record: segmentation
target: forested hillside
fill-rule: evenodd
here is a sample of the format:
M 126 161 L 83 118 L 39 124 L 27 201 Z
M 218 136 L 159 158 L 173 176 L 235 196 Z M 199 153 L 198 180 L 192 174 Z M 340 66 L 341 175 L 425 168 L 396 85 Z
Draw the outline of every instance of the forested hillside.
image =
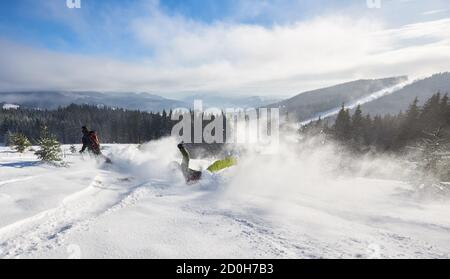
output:
M 443 94 L 450 93 L 450 75 L 449 71 L 444 73 L 435 74 L 432 76 L 424 79 L 418 80 L 391 94 L 387 95 L 368 103 L 362 105 L 362 110 L 373 115 L 378 114 L 382 115 L 391 114 L 396 114 L 401 111 L 406 111 L 413 98 L 418 97 L 418 104 L 422 105 L 434 94 L 440 92 Z
M 300 132 L 310 136 L 322 135 L 358 153 L 372 152 L 381 153 L 392 153 L 419 156 L 415 159 L 417 164 L 426 170 L 446 179 L 450 178 L 450 105 L 448 96 L 437 93 L 420 106 L 417 98 L 411 103 L 407 111 L 394 116 L 390 115 L 372 117 L 369 113 L 365 115 L 359 105 L 353 114 L 343 107 L 332 125 L 326 121 L 320 120 L 303 127 Z
M 138 111 L 132 111 L 121 109 L 114 109 L 106 107 L 100 108 L 95 106 L 81 105 L 71 105 L 67 107 L 54 110 L 16 109 L 0 109 L 0 143 L 7 143 L 9 134 L 19 132 L 25 134 L 34 144 L 39 137 L 42 126 L 47 126 L 50 132 L 56 136 L 61 143 L 67 144 L 80 143 L 81 127 L 85 125 L 97 132 L 103 142 L 112 143 L 140 143 L 159 138 L 170 134 L 172 125 L 170 119 L 171 112 L 153 113 Z
M 337 108 L 343 103 L 347 104 L 355 102 L 360 99 L 380 91 L 388 89 L 392 87 L 403 83 L 407 81 L 407 77 L 393 77 L 393 78 L 361 80 L 346 83 L 324 88 L 302 93 L 292 98 L 269 106 L 280 108 L 281 115 L 288 115 L 289 121 L 301 122 L 312 118 L 331 109 Z

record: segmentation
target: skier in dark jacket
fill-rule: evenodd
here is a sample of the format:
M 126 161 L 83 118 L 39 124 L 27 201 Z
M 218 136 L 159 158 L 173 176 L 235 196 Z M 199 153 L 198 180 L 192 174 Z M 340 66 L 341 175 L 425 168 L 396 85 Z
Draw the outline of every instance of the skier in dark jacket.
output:
M 83 135 L 82 140 L 83 146 L 81 150 L 80 149 L 80 153 L 84 153 L 87 150 L 91 153 L 95 155 L 101 155 L 100 145 L 98 141 L 98 139 L 94 131 L 89 131 L 84 125 L 82 128 L 82 133 Z
M 183 175 L 188 183 L 193 182 L 199 181 L 200 180 L 202 176 L 202 172 L 190 169 L 189 166 L 190 157 L 189 153 L 186 148 L 185 149 L 184 143 L 179 143 L 178 147 L 183 157 L 183 162 L 182 160 L 181 168 Z
M 94 156 L 100 157 L 104 159 L 106 163 L 111 164 L 112 164 L 112 162 L 109 158 L 102 154 L 100 146 L 99 140 L 95 132 L 96 131 L 90 131 L 84 126 L 83 125 L 82 130 L 83 135 L 82 140 L 83 146 L 81 150 L 80 149 L 80 153 L 84 153 L 87 149 L 89 153 L 96 155 Z

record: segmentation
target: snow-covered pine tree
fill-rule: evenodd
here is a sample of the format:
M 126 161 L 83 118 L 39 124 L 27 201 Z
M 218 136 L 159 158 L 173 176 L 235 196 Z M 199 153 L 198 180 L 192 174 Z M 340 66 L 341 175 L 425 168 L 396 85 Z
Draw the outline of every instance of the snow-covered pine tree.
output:
M 54 163 L 62 161 L 61 154 L 61 146 L 55 136 L 50 134 L 47 127 L 45 125 L 41 131 L 41 136 L 39 140 L 38 139 L 39 150 L 34 153 L 40 160 L 46 162 Z
M 426 173 L 431 174 L 437 178 L 444 180 L 450 180 L 450 135 L 446 134 L 443 128 L 438 128 L 437 130 L 431 133 L 426 133 L 427 137 L 423 139 L 416 147 L 420 152 L 422 156 L 421 157 L 422 162 L 420 164 Z
M 10 144 L 13 148 L 15 150 L 20 153 L 24 153 L 30 146 L 31 148 L 31 143 L 27 137 L 24 134 L 20 133 L 11 134 L 9 138 Z

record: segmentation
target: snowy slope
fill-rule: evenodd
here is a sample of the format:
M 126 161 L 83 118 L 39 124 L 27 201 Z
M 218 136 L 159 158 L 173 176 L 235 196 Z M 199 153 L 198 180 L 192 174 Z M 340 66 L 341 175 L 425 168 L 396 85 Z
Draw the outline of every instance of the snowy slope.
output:
M 368 104 L 382 98 L 390 95 L 402 89 L 406 86 L 412 83 L 411 81 L 405 81 L 390 87 L 375 92 L 356 100 L 344 105 L 346 109 L 356 109 L 359 105 L 363 105 Z M 321 112 L 312 118 L 308 119 L 304 121 L 300 122 L 299 126 L 303 126 L 320 119 L 325 119 L 337 115 L 342 108 L 342 106 L 333 108 L 327 111 Z
M 404 168 L 393 160 L 361 158 L 351 176 L 344 173 L 336 173 L 335 165 L 345 160 L 332 147 L 304 148 L 292 157 L 292 149 L 280 149 L 279 154 L 267 155 L 249 154 L 240 160 L 239 166 L 216 175 L 206 175 L 203 181 L 196 185 L 186 185 L 177 171 L 170 166 L 173 160 L 179 159 L 174 140 L 168 139 L 148 144 L 141 152 L 134 146 L 109 146 L 107 151 L 115 162 L 114 166 L 106 166 L 89 159 L 76 156 L 66 156 L 71 167 L 61 168 L 39 165 L 31 154 L 20 156 L 3 147 L 0 151 L 0 257 L 9 258 L 265 258 L 450 258 L 450 218 L 448 200 L 422 199 L 413 186 L 396 180 L 410 175 L 399 171 Z M 210 162 L 197 160 L 194 167 L 203 168 Z
M 288 114 L 290 121 L 305 121 L 315 117 L 324 112 L 332 111 L 336 108 L 340 108 L 342 104 L 352 104 L 360 100 L 370 101 L 384 95 L 389 89 L 408 81 L 408 77 L 392 77 L 394 78 L 377 79 L 359 80 L 319 89 L 302 93 L 292 98 L 269 106 L 279 108 L 282 115 Z
M 393 93 L 365 104 L 362 108 L 364 112 L 374 115 L 396 114 L 400 111 L 406 111 L 415 98 L 417 97 L 420 105 L 421 105 L 435 94 L 439 92 L 442 94 L 450 93 L 450 72 L 436 74 L 426 78 L 417 80 L 401 89 Z
M 391 87 L 379 91 L 351 102 L 345 103 L 345 107 L 353 111 L 358 105 L 362 105 L 362 110 L 364 114 L 377 115 L 383 115 L 390 114 L 395 115 L 402 111 L 406 111 L 415 98 L 417 97 L 421 105 L 433 95 L 437 93 L 445 94 L 449 92 L 450 88 L 450 73 L 441 73 L 422 79 L 405 81 Z M 312 121 L 317 121 L 319 118 L 324 119 L 335 116 L 339 113 L 341 106 L 338 106 L 332 109 L 318 113 L 315 116 L 303 121 L 299 123 L 300 126 L 308 124 Z

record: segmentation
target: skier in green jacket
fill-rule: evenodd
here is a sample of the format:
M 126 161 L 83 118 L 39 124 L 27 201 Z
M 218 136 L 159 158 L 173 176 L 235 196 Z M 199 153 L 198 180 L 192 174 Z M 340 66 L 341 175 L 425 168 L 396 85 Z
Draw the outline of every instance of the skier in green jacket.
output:
M 190 155 L 183 142 L 178 145 L 178 147 L 183 157 L 181 168 L 183 175 L 188 183 L 199 181 L 202 177 L 202 172 L 190 169 L 189 166 L 190 159 Z M 237 164 L 236 158 L 232 157 L 228 157 L 226 158 L 215 162 L 209 167 L 206 169 L 211 173 L 216 173 L 233 166 Z
M 186 148 L 185 149 L 184 143 L 179 143 L 178 147 L 183 157 L 183 162 L 182 160 L 181 168 L 183 175 L 188 183 L 191 182 L 199 181 L 200 180 L 202 176 L 202 172 L 200 171 L 193 170 L 189 168 L 190 157 L 189 153 Z

